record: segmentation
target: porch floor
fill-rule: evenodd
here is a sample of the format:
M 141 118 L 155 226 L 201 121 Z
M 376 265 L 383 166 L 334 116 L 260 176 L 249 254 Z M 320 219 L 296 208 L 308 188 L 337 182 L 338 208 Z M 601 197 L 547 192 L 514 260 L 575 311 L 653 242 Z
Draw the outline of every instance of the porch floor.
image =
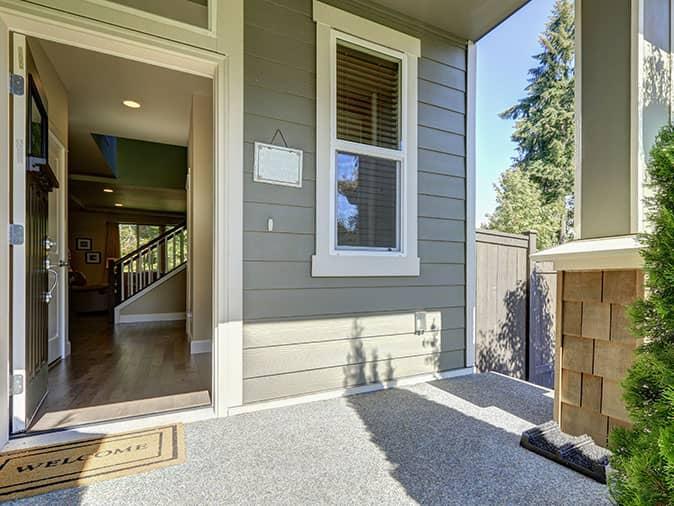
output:
M 312 403 L 186 425 L 187 463 L 153 472 L 95 484 L 86 488 L 60 491 L 23 501 L 27 504 L 214 504 L 349 504 L 594 504 L 609 504 L 606 487 L 519 447 L 520 432 L 552 418 L 552 392 L 492 373 L 426 383 L 417 386 Z

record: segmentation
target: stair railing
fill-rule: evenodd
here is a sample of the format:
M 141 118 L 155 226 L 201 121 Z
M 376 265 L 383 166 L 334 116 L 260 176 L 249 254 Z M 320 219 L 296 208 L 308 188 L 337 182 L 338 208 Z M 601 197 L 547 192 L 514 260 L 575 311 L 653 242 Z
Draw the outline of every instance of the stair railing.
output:
M 118 305 L 153 284 L 184 264 L 187 260 L 187 235 L 186 224 L 183 223 L 171 229 L 114 262 L 113 267 L 110 272 L 111 279 L 114 289 L 115 305 Z

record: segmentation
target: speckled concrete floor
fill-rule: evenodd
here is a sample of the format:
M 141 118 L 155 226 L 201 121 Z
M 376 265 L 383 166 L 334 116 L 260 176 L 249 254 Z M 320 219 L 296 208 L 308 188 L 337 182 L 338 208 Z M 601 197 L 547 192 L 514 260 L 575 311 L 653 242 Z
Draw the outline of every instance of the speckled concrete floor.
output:
M 20 504 L 294 504 L 409 504 L 478 505 L 609 504 L 607 488 L 518 446 L 521 431 L 552 418 L 552 392 L 494 374 L 487 374 L 433 382 L 421 385 L 190 424 L 186 426 L 188 463 L 139 475 L 94 484 L 90 487 L 60 491 L 24 500 Z

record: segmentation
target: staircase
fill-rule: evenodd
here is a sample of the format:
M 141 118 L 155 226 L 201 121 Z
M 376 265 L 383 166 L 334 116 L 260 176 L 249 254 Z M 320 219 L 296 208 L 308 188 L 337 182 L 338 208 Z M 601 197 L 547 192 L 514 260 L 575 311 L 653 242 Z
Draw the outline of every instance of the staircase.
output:
M 147 289 L 185 264 L 188 256 L 186 223 L 183 223 L 169 230 L 113 263 L 110 271 L 110 282 L 114 289 L 114 305 L 118 306 L 135 295 Z

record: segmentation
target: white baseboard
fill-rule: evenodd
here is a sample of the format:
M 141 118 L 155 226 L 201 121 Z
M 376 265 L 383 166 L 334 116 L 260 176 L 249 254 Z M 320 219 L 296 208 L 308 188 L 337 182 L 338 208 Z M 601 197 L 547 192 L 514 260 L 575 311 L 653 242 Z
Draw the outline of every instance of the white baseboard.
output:
M 155 322 L 166 321 L 176 321 L 185 320 L 186 317 L 184 312 L 180 312 L 176 313 L 164 313 L 142 314 L 136 314 L 128 315 L 120 314 L 115 323 L 121 323 L 119 324 L 128 323 Z
M 447 379 L 462 376 L 470 375 L 475 373 L 475 367 L 469 367 L 437 373 L 425 374 L 402 378 L 396 380 L 354 387 L 345 388 L 288 398 L 260 402 L 229 408 L 228 415 L 233 415 L 290 406 L 324 400 L 389 389 L 398 387 L 411 386 L 417 384 L 443 379 Z
M 190 340 L 190 350 L 191 354 L 211 353 L 212 348 L 212 340 Z

